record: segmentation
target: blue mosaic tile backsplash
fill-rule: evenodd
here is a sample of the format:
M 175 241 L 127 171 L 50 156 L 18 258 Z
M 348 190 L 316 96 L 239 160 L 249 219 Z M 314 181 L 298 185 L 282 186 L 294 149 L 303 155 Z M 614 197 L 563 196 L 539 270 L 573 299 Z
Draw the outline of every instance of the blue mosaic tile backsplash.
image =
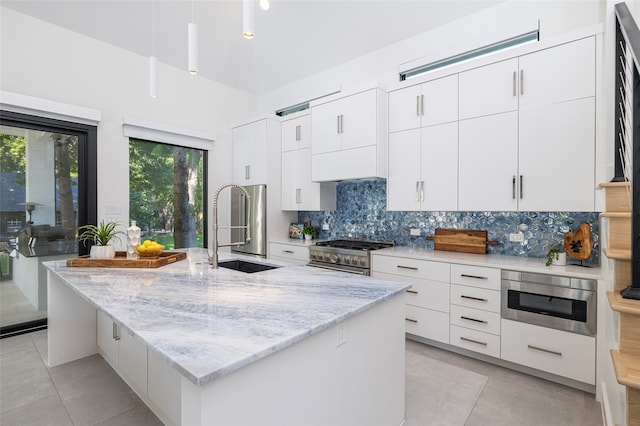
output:
M 386 211 L 386 179 L 375 180 L 342 182 L 337 185 L 336 211 L 300 211 L 298 215 L 299 223 L 306 223 L 309 219 L 318 230 L 318 239 L 332 239 L 343 237 L 394 240 L 396 245 L 425 248 L 433 248 L 433 242 L 424 238 L 434 235 L 436 228 L 487 230 L 489 240 L 498 241 L 497 246 L 488 246 L 488 253 L 539 258 L 545 258 L 549 248 L 555 245 L 562 246 L 564 235 L 571 229 L 576 230 L 582 221 L 590 223 L 594 245 L 591 259 L 584 262 L 599 265 L 600 254 L 599 233 L 599 212 L 488 212 L 484 211 L 456 212 L 433 211 L 429 212 Z M 509 234 L 517 228 L 524 234 L 524 242 L 509 242 Z M 410 236 L 411 228 L 420 229 L 420 236 Z M 320 230 L 323 223 L 329 224 L 329 231 Z

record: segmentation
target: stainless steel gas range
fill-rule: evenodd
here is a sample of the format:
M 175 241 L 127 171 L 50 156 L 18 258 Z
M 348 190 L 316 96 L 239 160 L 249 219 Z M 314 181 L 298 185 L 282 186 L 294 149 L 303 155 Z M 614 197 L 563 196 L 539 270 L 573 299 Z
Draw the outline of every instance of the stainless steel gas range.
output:
M 394 246 L 394 242 L 381 240 L 341 238 L 341 239 L 318 242 L 314 245 L 309 247 L 309 261 L 308 265 L 328 269 L 364 275 L 370 275 L 370 251 Z

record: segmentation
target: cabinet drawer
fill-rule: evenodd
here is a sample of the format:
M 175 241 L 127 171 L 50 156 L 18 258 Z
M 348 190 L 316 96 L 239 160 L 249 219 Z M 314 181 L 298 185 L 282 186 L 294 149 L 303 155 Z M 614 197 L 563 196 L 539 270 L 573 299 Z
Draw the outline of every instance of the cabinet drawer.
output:
M 405 305 L 405 332 L 411 334 L 449 344 L 449 314 L 417 307 Z
M 269 248 L 269 253 L 270 257 L 276 257 L 286 259 L 290 259 L 304 261 L 308 261 L 309 253 L 308 247 L 304 246 L 284 244 L 280 243 L 270 243 Z
M 405 291 L 404 299 L 406 304 L 448 313 L 450 304 L 449 299 L 449 283 L 421 279 L 413 277 L 401 277 L 395 275 L 378 272 L 373 272 L 372 277 L 390 280 L 407 282 L 412 284 L 412 288 Z
M 498 358 L 500 357 L 500 346 L 501 340 L 500 336 L 451 325 L 450 332 L 450 344 L 456 346 L 473 351 L 481 353 Z
M 449 283 L 450 271 L 450 265 L 446 263 L 426 261 L 417 259 L 385 256 L 378 256 L 372 255 L 372 271 L 380 272 L 403 276 L 419 278 Z
M 500 313 L 500 309 L 501 295 L 500 291 L 452 284 L 451 287 L 451 295 L 450 299 L 452 304 L 493 312 Z
M 503 319 L 502 324 L 502 340 L 501 355 L 502 359 L 510 361 L 593 385 L 595 384 L 595 338 L 591 337 Z
M 500 335 L 500 314 L 456 305 L 451 305 L 450 317 L 451 319 L 451 324 L 466 328 L 472 329 L 497 335 Z
M 501 269 L 482 267 L 454 264 L 451 267 L 451 283 L 475 287 L 484 288 L 495 290 L 500 290 Z

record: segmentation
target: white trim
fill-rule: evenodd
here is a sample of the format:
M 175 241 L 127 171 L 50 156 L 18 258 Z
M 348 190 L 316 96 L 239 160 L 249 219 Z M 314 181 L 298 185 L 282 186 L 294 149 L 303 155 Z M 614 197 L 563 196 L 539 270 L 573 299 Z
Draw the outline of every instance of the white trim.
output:
M 101 120 L 101 111 L 64 103 L 0 90 L 0 108 L 1 110 L 60 120 L 70 122 L 96 126 Z
M 129 137 L 187 147 L 205 150 L 211 150 L 215 141 L 215 135 L 208 133 L 190 129 L 176 127 L 168 125 L 130 117 L 123 117 L 123 136 Z

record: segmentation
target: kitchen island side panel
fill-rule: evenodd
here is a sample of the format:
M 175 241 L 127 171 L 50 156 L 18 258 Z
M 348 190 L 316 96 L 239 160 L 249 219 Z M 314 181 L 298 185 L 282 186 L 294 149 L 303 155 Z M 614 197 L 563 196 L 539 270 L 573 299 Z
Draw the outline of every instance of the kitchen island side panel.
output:
M 210 424 L 241 425 L 259 424 L 264 425 L 402 425 L 404 420 L 404 303 L 401 294 L 362 313 L 283 350 L 218 379 L 201 388 L 182 378 L 182 425 Z M 338 346 L 338 328 L 346 324 L 346 342 Z

